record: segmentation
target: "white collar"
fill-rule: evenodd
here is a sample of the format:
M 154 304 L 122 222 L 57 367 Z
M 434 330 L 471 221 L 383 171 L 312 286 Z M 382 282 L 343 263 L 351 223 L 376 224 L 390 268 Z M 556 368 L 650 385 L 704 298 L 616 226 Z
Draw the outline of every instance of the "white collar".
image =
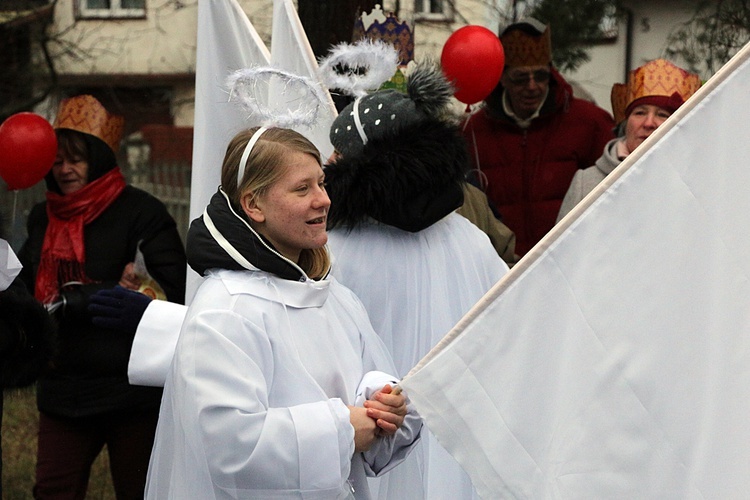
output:
M 273 302 L 277 302 L 293 308 L 302 308 L 321 307 L 325 302 L 329 293 L 329 288 L 332 281 L 330 277 L 318 281 L 309 279 L 303 282 L 284 279 L 263 271 L 245 271 L 223 270 L 213 269 L 207 275 L 220 279 L 230 294 L 247 294 L 259 297 Z

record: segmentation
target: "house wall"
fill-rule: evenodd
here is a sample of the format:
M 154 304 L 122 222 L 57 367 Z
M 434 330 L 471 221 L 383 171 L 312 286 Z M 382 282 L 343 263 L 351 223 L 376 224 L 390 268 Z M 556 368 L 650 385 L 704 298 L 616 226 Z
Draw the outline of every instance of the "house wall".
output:
M 625 81 L 627 71 L 636 68 L 649 60 L 664 57 L 668 36 L 683 23 L 689 20 L 694 12 L 698 2 L 694 0 L 686 0 L 664 1 L 632 0 L 626 3 L 631 11 L 630 21 L 633 39 L 629 42 L 627 34 L 628 27 L 626 22 L 620 23 L 617 39 L 612 43 L 606 43 L 593 47 L 590 51 L 591 60 L 576 71 L 565 76 L 578 82 L 589 91 L 600 106 L 611 111 L 610 95 L 612 84 Z M 676 65 L 684 65 L 684 61 L 672 60 Z M 629 43 L 631 58 L 627 61 Z
M 175 126 L 192 126 L 194 89 L 190 75 L 194 75 L 198 0 L 184 0 L 177 2 L 166 0 L 150 0 L 146 1 L 149 11 L 146 19 L 120 20 L 75 20 L 74 0 L 59 0 L 55 10 L 55 31 L 64 34 L 53 55 L 58 71 L 66 76 L 116 75 L 120 77 L 130 75 L 144 79 L 150 77 L 167 81 L 174 75 L 171 109 Z M 620 23 L 618 36 L 614 41 L 595 46 L 590 51 L 591 61 L 565 76 L 577 82 L 604 108 L 610 110 L 609 94 L 613 83 L 622 82 L 627 71 L 649 60 L 663 55 L 669 33 L 690 17 L 699 0 L 628 0 L 627 4 L 632 13 L 631 19 L 632 39 L 628 39 L 628 24 Z M 382 9 L 389 11 L 399 6 L 399 18 L 411 24 L 415 37 L 415 56 L 418 60 L 428 57 L 439 59 L 443 44 L 456 29 L 468 24 L 483 25 L 494 32 L 511 17 L 510 0 L 454 0 L 455 8 L 451 22 L 415 20 L 412 1 L 385 0 Z M 264 41 L 270 48 L 272 16 L 272 0 L 238 0 Z M 67 44 L 79 47 L 75 54 L 66 53 Z
M 167 120 L 178 126 L 188 126 L 193 124 L 193 109 L 197 15 L 197 0 L 177 2 L 165 0 L 150 0 L 146 1 L 147 15 L 142 19 L 82 19 L 76 17 L 76 0 L 58 0 L 54 10 L 53 24 L 48 30 L 54 41 L 49 48 L 62 87 L 75 90 L 108 87 L 132 90 L 137 89 L 169 89 L 169 102 L 159 122 Z M 49 102 L 49 114 L 53 114 L 56 107 L 56 100 Z M 124 114 L 131 110 L 138 117 L 141 113 L 131 109 L 124 103 Z M 129 125 L 136 126 L 137 119 L 126 116 Z M 121 101 L 125 98 L 118 94 L 117 98 Z
M 150 0 L 146 2 L 148 11 L 145 19 L 75 19 L 75 0 L 58 0 L 54 13 L 54 32 L 59 34 L 60 43 L 54 45 L 52 57 L 59 72 L 66 74 L 177 74 L 194 73 L 195 61 L 197 2 L 171 2 L 164 0 Z M 74 53 L 68 50 L 72 46 L 76 47 Z

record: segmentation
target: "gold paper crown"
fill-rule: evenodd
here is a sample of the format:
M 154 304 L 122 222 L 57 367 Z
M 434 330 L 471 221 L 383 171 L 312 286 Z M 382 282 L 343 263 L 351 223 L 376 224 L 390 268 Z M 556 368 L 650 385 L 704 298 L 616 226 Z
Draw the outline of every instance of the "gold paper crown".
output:
M 626 118 L 624 115 L 628 104 L 627 99 L 628 90 L 626 84 L 619 83 L 615 83 L 612 88 L 611 93 L 611 102 L 615 123 L 620 123 Z
M 92 135 L 102 140 L 116 153 L 119 149 L 120 141 L 124 127 L 124 117 L 109 113 L 97 99 L 90 95 L 81 95 L 63 100 L 59 107 L 53 127 L 57 129 L 69 129 Z
M 369 14 L 363 12 L 355 22 L 352 38 L 353 43 L 365 38 L 374 42 L 379 41 L 392 45 L 399 53 L 399 66 L 405 68 L 414 58 L 414 34 L 407 22 L 401 20 L 392 12 L 384 13 L 378 3 Z
M 545 26 L 534 19 L 513 24 L 504 30 L 500 37 L 505 56 L 505 65 L 510 67 L 539 66 L 550 64 L 552 59 L 551 34 L 549 26 Z M 538 35 L 529 33 L 524 28 L 525 24 L 538 31 Z M 545 30 L 538 29 L 543 25 Z
M 626 118 L 625 113 L 627 109 L 634 101 L 646 97 L 672 97 L 676 92 L 683 103 L 701 87 L 700 77 L 696 74 L 690 73 L 663 59 L 657 59 L 647 63 L 636 69 L 629 72 L 627 84 L 615 84 L 612 89 L 611 98 L 613 113 L 616 122 L 618 123 Z

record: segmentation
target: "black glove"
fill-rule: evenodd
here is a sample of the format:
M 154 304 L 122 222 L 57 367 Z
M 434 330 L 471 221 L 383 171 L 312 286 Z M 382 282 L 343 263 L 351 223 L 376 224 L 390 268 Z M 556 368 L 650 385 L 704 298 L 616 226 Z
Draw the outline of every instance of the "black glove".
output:
M 88 309 L 92 316 L 92 322 L 95 326 L 119 330 L 134 335 L 138 325 L 152 299 L 144 294 L 127 289 L 116 285 L 114 288 L 101 290 L 90 296 Z

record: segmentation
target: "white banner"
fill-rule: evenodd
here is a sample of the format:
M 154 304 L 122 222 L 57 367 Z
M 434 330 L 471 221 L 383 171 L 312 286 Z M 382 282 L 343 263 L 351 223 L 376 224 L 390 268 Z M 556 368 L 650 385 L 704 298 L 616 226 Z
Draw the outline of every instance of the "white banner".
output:
M 271 60 L 275 66 L 301 76 L 305 76 L 319 83 L 318 64 L 298 16 L 292 0 L 274 0 L 273 31 L 271 50 Z M 325 105 L 321 107 L 318 119 L 313 127 L 297 127 L 296 130 L 304 135 L 314 143 L 321 153 L 324 161 L 331 155 L 334 149 L 329 140 L 329 131 L 334 119 L 337 115 L 336 108 L 330 95 L 326 90 L 325 95 L 327 99 Z M 279 99 L 283 97 L 284 89 L 279 88 L 272 91 L 273 98 Z M 290 107 L 296 105 L 289 102 Z
M 750 267 L 750 128 L 744 112 L 750 109 L 750 48 L 746 47 L 649 138 L 494 287 L 402 383 L 431 430 L 467 471 L 484 498 L 747 498 L 750 487 Z
M 234 71 L 255 65 L 269 65 L 271 58 L 270 53 L 236 0 L 203 0 L 198 3 L 198 27 L 197 46 L 193 165 L 191 184 L 191 203 L 190 216 L 191 220 L 201 215 L 220 182 L 220 170 L 228 142 L 238 132 L 248 125 L 248 113 L 235 102 L 230 102 L 225 80 Z
M 269 65 L 270 53 L 236 0 L 201 0 L 198 4 L 197 50 L 196 61 L 195 106 L 190 208 L 189 213 L 191 221 L 201 215 L 220 183 L 220 170 L 228 142 L 237 133 L 247 126 L 247 113 L 235 102 L 230 102 L 225 80 L 233 71 L 254 65 Z M 186 303 L 190 303 L 201 278 L 188 266 L 187 274 Z

